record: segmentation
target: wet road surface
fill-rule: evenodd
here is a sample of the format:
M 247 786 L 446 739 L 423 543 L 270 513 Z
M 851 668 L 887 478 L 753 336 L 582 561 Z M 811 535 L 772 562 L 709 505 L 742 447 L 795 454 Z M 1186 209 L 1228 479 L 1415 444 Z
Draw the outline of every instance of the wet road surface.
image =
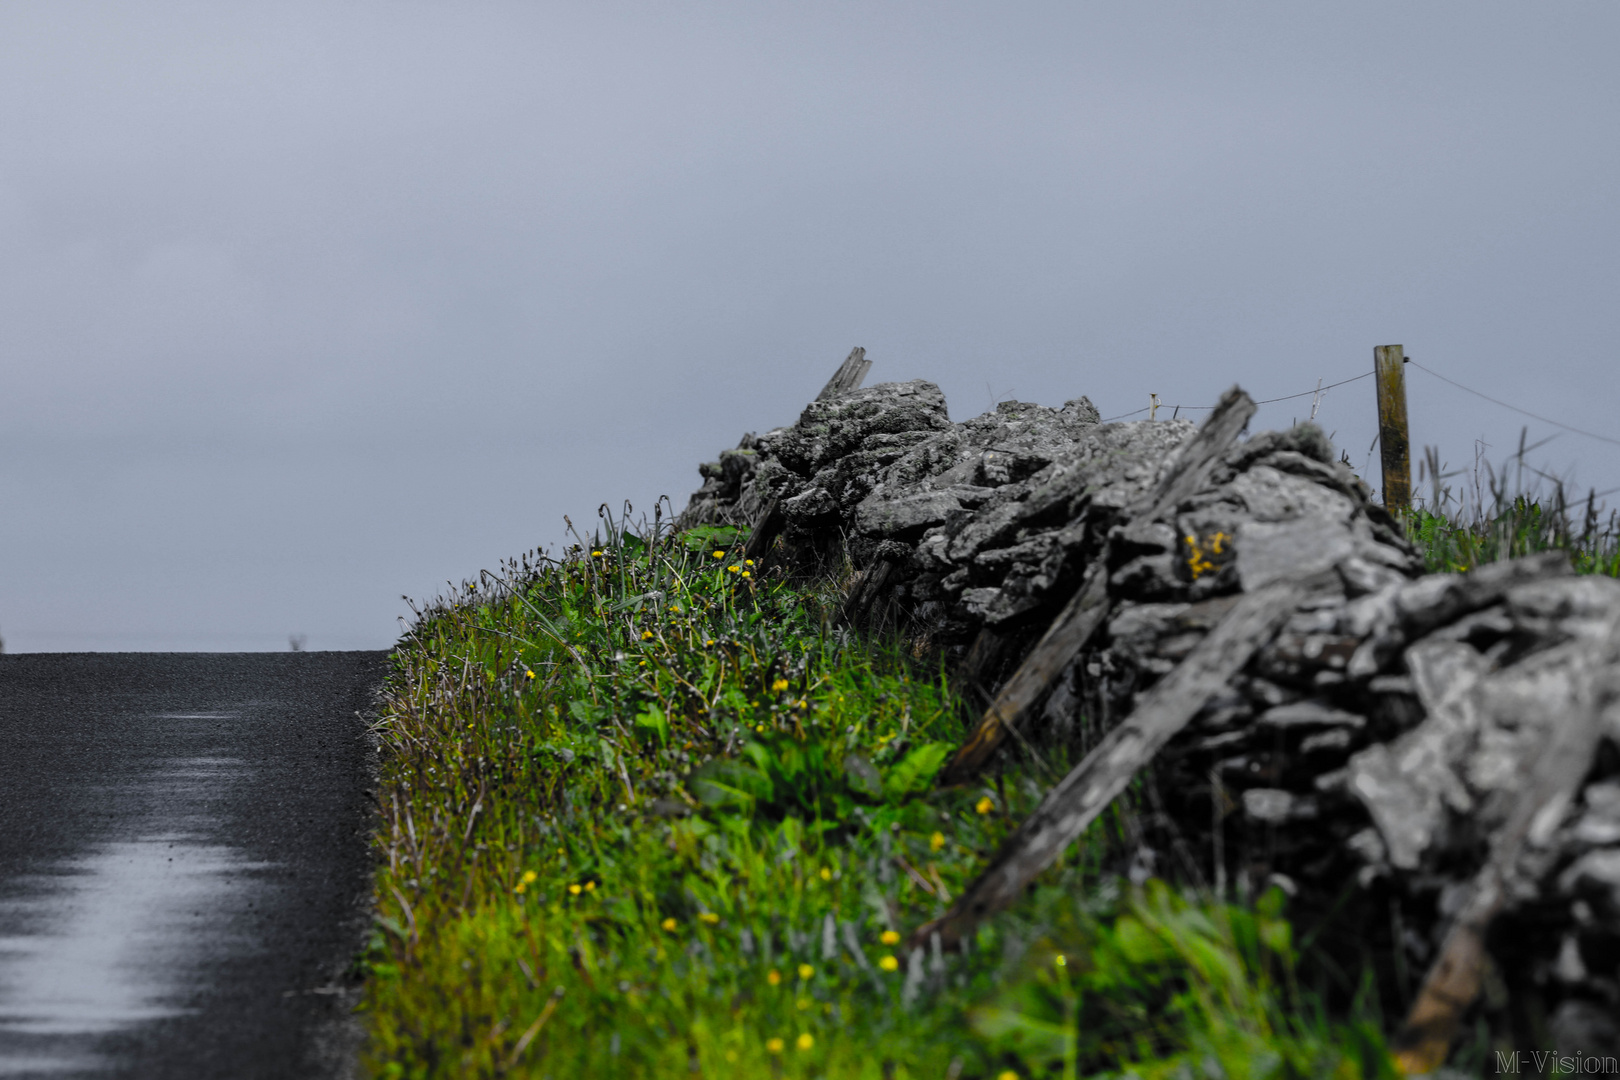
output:
M 364 725 L 386 661 L 382 652 L 215 654 L 24 654 L 0 656 L 0 1077 L 321 1077 L 346 1075 L 355 1051 L 354 985 L 345 972 L 365 932 L 372 755 Z

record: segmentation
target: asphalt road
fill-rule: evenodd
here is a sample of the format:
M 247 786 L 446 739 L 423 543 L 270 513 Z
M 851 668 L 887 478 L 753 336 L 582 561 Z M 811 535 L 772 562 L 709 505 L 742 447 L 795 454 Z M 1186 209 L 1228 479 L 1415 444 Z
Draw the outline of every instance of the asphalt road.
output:
M 24 654 L 0 656 L 0 1077 L 327 1077 L 347 1074 L 357 1045 L 348 966 L 365 933 L 373 759 L 363 720 L 384 671 L 384 652 L 222 654 Z

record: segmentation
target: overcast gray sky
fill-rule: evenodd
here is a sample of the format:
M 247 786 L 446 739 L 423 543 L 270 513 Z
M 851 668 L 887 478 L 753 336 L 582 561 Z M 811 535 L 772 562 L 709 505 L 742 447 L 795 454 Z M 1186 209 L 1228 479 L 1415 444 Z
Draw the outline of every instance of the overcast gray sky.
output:
M 404 604 L 530 547 L 561 542 L 563 513 L 593 523 L 598 502 L 687 496 L 702 462 L 746 431 L 789 422 L 854 344 L 875 360 L 870 381 L 927 377 L 943 387 L 959 420 L 1007 396 L 1053 404 L 1087 393 L 1108 416 L 1162 400 L 1203 406 L 1235 381 L 1263 399 L 1366 372 L 1376 344 L 1400 342 L 1422 363 L 1489 394 L 1572 425 L 1620 437 L 1615 358 L 1620 302 L 1620 7 L 1613 4 L 938 4 L 63 3 L 0 5 L 0 632 L 10 650 L 283 648 L 296 632 L 313 648 L 387 647 Z M 1466 466 L 1481 439 L 1491 460 L 1553 430 L 1409 370 L 1413 439 Z M 1362 469 L 1375 431 L 1372 385 L 1366 380 L 1325 395 L 1319 418 Z M 1535 456 L 1582 486 L 1620 487 L 1620 449 L 1566 433 Z M 1309 415 L 1309 399 L 1264 407 L 1259 427 Z

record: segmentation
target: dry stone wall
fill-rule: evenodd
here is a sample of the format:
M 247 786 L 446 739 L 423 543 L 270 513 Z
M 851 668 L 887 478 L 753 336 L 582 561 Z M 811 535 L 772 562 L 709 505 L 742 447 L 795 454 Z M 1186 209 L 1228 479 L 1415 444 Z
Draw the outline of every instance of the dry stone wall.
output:
M 1145 823 L 1130 872 L 1177 874 L 1249 892 L 1278 882 L 1325 910 L 1351 896 L 1374 915 L 1369 930 L 1413 972 L 1427 971 L 1478 920 L 1495 972 L 1474 989 L 1474 1007 L 1492 1008 L 1490 987 L 1511 979 L 1534 987 L 1564 1048 L 1620 1054 L 1620 1047 L 1620 758 L 1620 582 L 1574 575 L 1561 553 L 1491 565 L 1464 575 L 1426 575 L 1417 554 L 1316 427 L 1262 433 L 1225 445 L 1189 495 L 1154 503 L 1197 429 L 1184 419 L 1104 424 L 1085 397 L 1054 408 L 1012 401 L 965 422 L 951 422 L 938 386 L 918 381 L 871 386 L 812 403 L 794 425 L 751 436 L 710 464 L 679 523 L 760 526 L 779 533 L 770 557 L 801 568 L 848 560 L 856 573 L 845 614 L 853 621 L 900 623 L 951 655 L 965 687 L 989 705 L 1090 571 L 1105 578 L 1106 618 L 1016 721 L 1027 739 L 1065 741 L 1082 756 L 1158 682 L 1185 662 L 1240 599 L 1281 581 L 1306 583 L 1291 614 L 1258 645 L 1222 690 L 1200 703 L 1154 758 L 1152 790 L 1163 811 Z M 1413 1021 L 1412 1045 L 1451 1036 Z M 1553 745 L 1575 747 L 1577 765 L 1551 763 Z

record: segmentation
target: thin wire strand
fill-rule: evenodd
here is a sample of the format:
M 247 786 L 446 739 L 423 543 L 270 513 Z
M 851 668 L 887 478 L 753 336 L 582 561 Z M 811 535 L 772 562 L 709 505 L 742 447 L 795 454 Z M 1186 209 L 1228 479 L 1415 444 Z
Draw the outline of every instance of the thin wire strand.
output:
M 1536 414 L 1490 396 L 1457 382 L 1407 358 L 1407 362 L 1441 381 L 1492 403 L 1543 423 L 1549 424 L 1564 430 L 1616 446 L 1620 446 L 1620 440 L 1576 427 Z
M 1494 404 L 1546 424 L 1612 445 L 1620 446 L 1620 440 L 1558 421 L 1526 410 L 1476 390 L 1430 369 L 1407 356 L 1406 362 L 1445 383 Z M 1370 371 L 1357 376 L 1336 382 L 1327 386 L 1290 395 L 1256 401 L 1256 406 L 1312 396 L 1369 377 L 1375 373 Z M 1178 411 L 1211 411 L 1215 406 L 1187 406 L 1161 403 L 1158 407 Z M 1108 418 L 1100 422 L 1109 423 L 1150 412 L 1152 405 Z
M 1254 402 L 1256 406 L 1311 396 L 1370 377 L 1375 372 L 1369 371 L 1360 375 L 1333 383 L 1326 386 L 1298 393 Z M 1211 411 L 1215 406 L 1198 406 L 1170 405 L 1162 403 L 1157 408 L 1164 409 L 1195 411 Z M 1152 405 L 1106 419 L 1100 422 L 1108 423 L 1134 416 L 1150 410 Z

